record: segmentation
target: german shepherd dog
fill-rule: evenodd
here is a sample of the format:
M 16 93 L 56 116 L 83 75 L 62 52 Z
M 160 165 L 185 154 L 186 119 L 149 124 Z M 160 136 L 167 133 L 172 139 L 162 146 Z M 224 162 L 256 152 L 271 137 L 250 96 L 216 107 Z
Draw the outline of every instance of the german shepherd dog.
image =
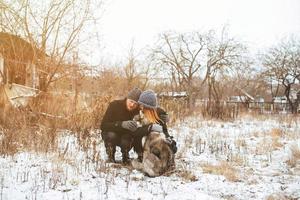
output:
M 132 163 L 133 168 L 142 171 L 148 175 L 148 176 L 153 177 L 159 176 L 163 174 L 171 169 L 176 165 L 174 160 L 175 156 L 170 147 L 168 141 L 163 133 L 151 131 L 148 136 L 143 137 L 142 141 L 143 147 L 143 159 L 141 163 L 137 160 L 133 160 Z M 140 112 L 140 115 L 135 117 L 135 120 L 139 121 L 143 125 L 149 124 L 143 116 L 142 112 Z

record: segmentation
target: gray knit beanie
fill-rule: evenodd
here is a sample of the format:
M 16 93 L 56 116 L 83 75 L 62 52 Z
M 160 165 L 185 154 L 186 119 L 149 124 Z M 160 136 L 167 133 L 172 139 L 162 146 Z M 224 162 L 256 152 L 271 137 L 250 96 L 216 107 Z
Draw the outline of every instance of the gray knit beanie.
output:
M 155 93 L 151 90 L 147 90 L 143 92 L 142 92 L 139 98 L 138 103 L 146 107 L 147 108 L 156 108 L 157 106 L 157 99 Z
M 142 92 L 139 88 L 135 87 L 137 88 L 135 88 L 130 91 L 129 92 L 127 96 L 127 98 L 133 100 L 137 102 L 138 101 L 140 96 Z

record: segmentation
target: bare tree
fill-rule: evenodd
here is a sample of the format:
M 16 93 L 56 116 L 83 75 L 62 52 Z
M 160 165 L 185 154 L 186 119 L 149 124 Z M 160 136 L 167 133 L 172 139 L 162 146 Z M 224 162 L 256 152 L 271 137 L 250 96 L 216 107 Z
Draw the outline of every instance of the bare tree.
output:
M 205 77 L 203 82 L 207 82 L 208 90 L 208 100 L 209 98 L 207 110 L 211 115 L 213 110 L 220 110 L 220 101 L 222 97 L 222 92 L 219 88 L 220 88 L 220 83 L 227 75 L 232 76 L 239 67 L 249 67 L 244 63 L 247 63 L 247 60 L 245 56 L 246 48 L 243 44 L 228 35 L 227 27 L 224 27 L 219 38 L 215 32 L 211 31 L 208 40 L 207 50 L 206 71 Z M 218 112 L 213 112 L 214 113 Z
M 284 93 L 291 108 L 292 113 L 297 113 L 297 103 L 292 99 L 290 94 L 293 87 L 296 83 L 300 81 L 300 40 L 292 37 L 287 40 L 283 40 L 277 45 L 269 49 L 267 53 L 263 57 L 264 75 L 271 80 L 271 84 L 275 83 L 278 87 L 280 85 L 284 87 Z
M 148 65 L 148 61 L 144 59 L 142 62 L 142 58 L 143 54 L 142 50 L 138 52 L 136 50 L 134 44 L 134 39 L 131 43 L 130 47 L 124 68 L 125 76 L 127 83 L 127 89 L 129 90 L 133 88 L 131 87 L 139 87 L 143 89 L 147 86 L 149 79 L 150 66 Z
M 40 78 L 41 84 L 41 88 L 39 89 L 46 91 L 51 83 L 54 82 L 64 76 L 65 69 L 63 64 L 67 58 L 71 60 L 73 52 L 77 52 L 79 47 L 82 42 L 86 41 L 89 36 L 88 34 L 84 33 L 84 28 L 92 23 L 95 19 L 94 11 L 101 5 L 101 1 L 91 2 L 94 0 L 67 0 L 65 1 L 57 0 L 37 1 L 31 0 L 23 0 L 19 1 L 1 1 L 0 5 L 1 13 L 1 22 L 0 26 L 2 31 L 13 33 L 24 37 L 35 47 L 41 51 L 43 56 L 38 60 L 42 74 Z
M 127 84 L 130 89 L 133 86 L 134 82 L 137 77 L 137 68 L 136 70 L 137 61 L 136 57 L 134 53 L 134 43 L 132 42 L 131 48 L 130 48 L 126 66 L 124 67 L 125 75 L 127 80 Z
M 157 60 L 159 65 L 162 68 L 167 68 L 171 78 L 171 82 L 174 86 L 174 90 L 184 90 L 188 92 L 189 98 L 189 107 L 191 108 L 199 87 L 194 84 L 194 80 L 197 76 L 198 79 L 200 75 L 200 70 L 203 66 L 201 65 L 201 61 L 202 61 L 206 43 L 206 36 L 197 32 L 180 34 L 174 33 L 165 33 L 160 35 L 159 42 L 157 46 L 153 50 L 154 56 Z
M 170 76 L 175 89 L 176 90 L 184 90 L 188 92 L 189 98 L 189 107 L 190 109 L 193 105 L 195 98 L 199 93 L 203 83 L 207 83 L 208 88 L 209 104 L 208 109 L 211 109 L 213 106 L 219 105 L 222 95 L 223 87 L 221 83 L 222 78 L 233 73 L 234 68 L 241 66 L 245 59 L 244 54 L 246 52 L 246 48 L 242 44 L 231 37 L 229 37 L 225 26 L 219 38 L 213 30 L 208 33 L 195 32 L 182 34 L 170 33 L 165 33 L 160 36 L 159 43 L 153 51 L 156 58 L 161 67 L 167 67 Z M 205 73 L 202 85 L 197 84 L 200 79 L 202 70 Z M 211 102 L 216 102 L 215 105 L 211 104 Z

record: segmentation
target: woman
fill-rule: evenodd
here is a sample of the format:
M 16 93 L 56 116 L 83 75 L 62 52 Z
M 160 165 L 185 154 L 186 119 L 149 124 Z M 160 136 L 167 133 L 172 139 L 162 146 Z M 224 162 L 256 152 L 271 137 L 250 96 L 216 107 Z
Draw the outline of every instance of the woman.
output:
M 163 132 L 168 140 L 169 140 L 172 151 L 175 153 L 177 152 L 176 142 L 174 141 L 172 136 L 169 135 L 166 123 L 167 123 L 167 114 L 163 109 L 158 107 L 157 104 L 157 99 L 155 93 L 151 90 L 147 90 L 143 92 L 142 92 L 139 98 L 138 102 L 143 116 L 141 116 L 143 122 L 143 126 L 136 131 L 134 139 L 134 150 L 137 152 L 139 161 L 142 161 L 143 148 L 142 145 L 142 139 L 143 137 L 148 135 L 149 133 L 153 131 L 158 132 Z

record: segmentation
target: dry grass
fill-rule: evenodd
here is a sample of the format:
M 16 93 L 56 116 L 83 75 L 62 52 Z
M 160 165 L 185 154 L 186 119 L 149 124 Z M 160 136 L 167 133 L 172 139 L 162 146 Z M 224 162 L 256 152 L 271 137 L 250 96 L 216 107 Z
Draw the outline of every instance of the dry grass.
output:
M 274 128 L 267 132 L 255 132 L 254 131 L 253 136 L 257 138 L 262 138 L 256 145 L 255 150 L 255 154 L 259 155 L 266 154 L 266 153 L 281 149 L 284 145 L 281 140 L 286 135 L 284 130 L 283 130 L 279 128 Z
M 177 175 L 187 181 L 193 182 L 198 180 L 198 179 L 191 171 L 187 170 L 181 170 L 179 171 L 178 171 Z
M 278 128 L 274 128 L 269 132 L 271 133 L 269 133 L 272 138 L 279 137 L 283 137 L 284 135 L 284 131 L 282 129 Z
M 261 141 L 256 144 L 255 153 L 256 155 L 260 155 L 264 154 L 268 152 L 270 152 L 271 148 L 271 141 L 266 138 L 263 138 Z
M 266 200 L 293 200 L 297 198 L 295 198 L 289 197 L 284 194 L 285 193 L 275 193 L 266 197 Z
M 252 133 L 253 137 L 259 138 L 260 137 L 264 134 L 260 133 L 262 132 L 256 131 Z
M 278 128 L 274 128 L 269 132 L 269 136 L 270 135 L 272 139 L 271 150 L 278 150 L 284 146 L 281 142 L 280 139 L 284 137 L 285 136 L 285 132 L 282 129 Z
M 164 176 L 168 176 L 175 173 L 177 176 L 182 178 L 186 181 L 189 182 L 193 182 L 198 180 L 197 176 L 192 172 L 193 167 L 188 162 L 183 159 L 182 160 L 178 160 L 178 162 L 176 164 L 176 168 L 174 168 L 171 170 L 165 173 Z
M 44 127 L 45 126 L 32 126 L 24 124 L 23 126 L 12 128 L 8 128 L 4 131 L 2 140 L 1 141 L 0 154 L 5 155 L 12 155 L 16 153 L 21 150 L 32 150 L 38 152 L 47 152 L 56 148 L 56 129 Z
M 101 119 L 108 104 L 111 100 L 112 96 L 97 97 L 91 96 L 87 99 L 78 95 L 75 99 L 74 95 L 64 96 L 65 95 L 60 95 L 42 94 L 32 102 L 29 106 L 35 116 L 39 119 L 38 123 L 44 124 L 46 118 L 46 121 L 50 121 L 55 124 L 56 127 L 64 128 L 77 131 L 79 130 L 83 130 L 98 127 Z
M 246 140 L 243 138 L 239 138 L 234 141 L 236 142 L 234 142 L 236 147 L 239 148 L 246 148 L 247 146 Z
M 291 153 L 289 160 L 287 162 L 288 165 L 293 168 L 294 167 L 296 167 L 300 160 L 300 149 L 298 145 L 295 144 L 290 147 Z
M 210 107 L 208 104 L 202 106 L 201 113 L 204 118 L 213 118 L 220 119 L 226 121 L 230 121 L 236 119 L 241 111 L 240 109 L 233 105 L 224 105 L 221 103 L 211 103 Z
M 245 165 L 245 161 L 246 162 L 244 157 L 242 156 L 244 155 L 239 154 L 235 154 L 231 156 L 231 160 L 230 161 L 234 163 L 236 165 L 241 166 Z
M 90 129 L 98 128 L 107 105 L 111 98 L 112 97 L 105 97 L 101 98 L 93 97 L 87 107 L 83 109 L 78 109 L 83 106 L 77 105 L 76 109 L 74 109 L 74 104 L 72 104 L 73 99 L 69 97 L 56 95 L 42 94 L 42 95 L 32 100 L 27 107 L 21 108 L 5 107 L 6 109 L 5 117 L 0 117 L 0 128 L 2 135 L 0 141 L 1 145 L 0 150 L 0 154 L 5 155 L 12 155 L 23 149 L 45 152 L 56 148 L 58 129 L 66 129 L 71 130 L 76 133 L 89 132 Z M 79 97 L 78 105 L 82 102 Z M 80 143 L 82 138 L 82 137 L 78 137 Z
M 168 111 L 170 117 L 169 124 L 169 125 L 173 125 L 177 122 L 184 119 L 187 116 L 191 115 L 191 113 L 189 109 L 187 107 L 187 101 L 184 99 L 174 99 L 176 100 L 170 99 L 160 99 L 159 105 L 167 111 Z
M 255 154 L 260 155 L 261 155 L 272 152 L 273 151 L 278 150 L 284 146 L 280 140 L 280 138 L 279 137 L 267 138 L 265 137 L 256 144 L 255 150 Z
M 272 139 L 272 150 L 278 150 L 284 146 L 281 142 L 280 139 L 281 138 L 275 137 L 273 138 Z
M 203 170 L 204 173 L 208 173 L 218 175 L 223 175 L 227 180 L 232 182 L 236 182 L 240 180 L 239 177 L 237 170 L 228 162 L 223 161 L 216 165 L 208 164 L 202 164 L 201 166 Z

